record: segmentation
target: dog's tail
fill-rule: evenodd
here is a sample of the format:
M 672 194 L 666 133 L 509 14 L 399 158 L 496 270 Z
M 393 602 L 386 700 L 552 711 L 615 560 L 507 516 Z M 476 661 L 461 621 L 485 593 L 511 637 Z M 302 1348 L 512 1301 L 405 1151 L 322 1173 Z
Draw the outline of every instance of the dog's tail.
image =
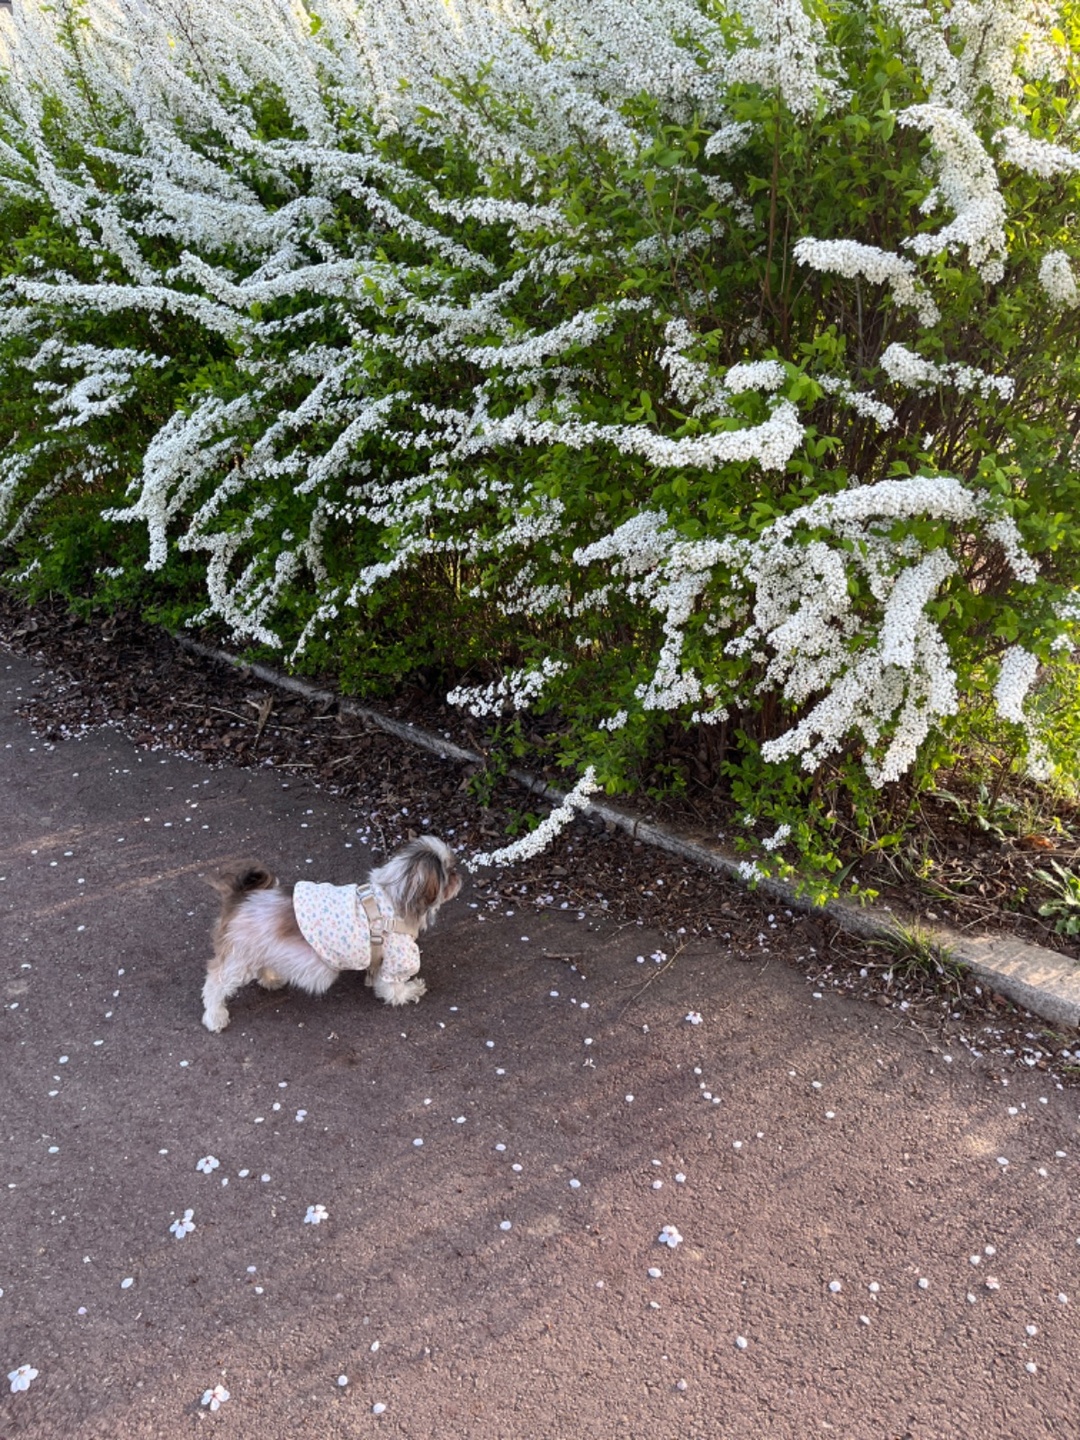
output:
M 222 870 L 209 878 L 209 884 L 225 898 L 239 899 L 243 895 L 252 891 L 273 888 L 277 883 L 276 878 L 262 866 L 254 863 L 239 865 L 234 868 Z

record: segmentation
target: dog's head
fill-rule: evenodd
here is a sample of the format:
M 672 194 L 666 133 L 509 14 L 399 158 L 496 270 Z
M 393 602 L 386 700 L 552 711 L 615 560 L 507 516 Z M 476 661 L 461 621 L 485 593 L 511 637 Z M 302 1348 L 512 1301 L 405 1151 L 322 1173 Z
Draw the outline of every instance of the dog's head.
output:
M 412 841 L 391 857 L 386 864 L 371 872 L 370 880 L 385 890 L 397 915 L 416 924 L 422 931 L 433 919 L 440 906 L 456 897 L 461 887 L 461 879 L 454 854 L 440 838 L 428 835 Z

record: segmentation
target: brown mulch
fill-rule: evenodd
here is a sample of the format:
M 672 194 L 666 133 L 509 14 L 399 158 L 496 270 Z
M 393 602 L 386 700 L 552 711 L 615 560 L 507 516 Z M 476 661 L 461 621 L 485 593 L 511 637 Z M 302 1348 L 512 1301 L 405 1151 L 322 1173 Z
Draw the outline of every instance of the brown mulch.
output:
M 190 655 L 164 631 L 129 614 L 81 617 L 54 600 L 29 606 L 0 587 L 0 642 L 43 663 L 47 672 L 21 710 L 49 745 L 102 726 L 115 728 L 143 747 L 196 757 L 213 766 L 272 767 L 277 774 L 294 774 L 346 799 L 366 816 L 375 853 L 387 853 L 409 835 L 429 831 L 446 836 L 463 854 L 495 848 L 525 828 L 525 817 L 544 808 L 520 786 L 501 778 L 490 797 L 475 768 L 432 756 L 342 713 L 335 703 L 314 704 L 261 683 L 248 672 Z M 925 1026 L 936 1044 L 1001 1055 L 1004 1061 L 1050 1070 L 1058 1080 L 1080 1079 L 1080 1048 L 1073 1054 L 1069 1040 L 964 976 L 907 961 L 846 935 L 820 916 L 798 916 L 715 876 L 661 854 L 603 825 L 579 822 L 538 858 L 476 882 L 477 902 L 493 911 L 513 906 L 600 913 L 620 925 L 660 930 L 673 955 L 696 937 L 723 937 L 735 958 L 751 963 L 779 953 L 824 987 L 873 998 Z M 1032 941 L 1080 954 L 1080 944 L 1057 937 L 1039 917 L 989 909 L 985 892 L 969 904 L 897 884 L 883 894 L 898 909 L 959 925 L 996 924 Z M 478 750 L 485 741 L 457 713 L 418 692 L 408 692 L 384 709 Z M 941 863 L 987 863 L 994 849 L 940 815 L 936 822 L 955 854 Z M 997 841 L 999 875 L 1025 855 L 1019 844 Z M 657 807 L 659 818 L 677 824 L 680 813 Z M 645 985 L 661 962 L 646 956 Z

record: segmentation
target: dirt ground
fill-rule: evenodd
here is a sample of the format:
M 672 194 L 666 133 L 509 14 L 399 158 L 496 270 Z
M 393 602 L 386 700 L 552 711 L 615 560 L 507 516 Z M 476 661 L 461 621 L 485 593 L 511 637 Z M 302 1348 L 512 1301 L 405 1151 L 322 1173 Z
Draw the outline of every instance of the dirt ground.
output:
M 430 992 L 417 1007 L 394 1013 L 349 975 L 322 999 L 250 989 L 233 1001 L 233 1025 L 217 1037 L 201 1028 L 199 994 L 215 900 L 202 877 L 226 858 L 255 853 L 288 877 L 351 881 L 427 811 L 405 782 L 389 807 L 315 788 L 299 769 L 217 767 L 95 727 L 75 739 L 42 738 L 18 713 L 43 685 L 29 660 L 0 650 L 0 914 L 3 918 L 0 1043 L 0 1373 L 34 1367 L 28 1390 L 0 1389 L 0 1440 L 221 1434 L 263 1440 L 384 1435 L 482 1440 L 702 1440 L 833 1435 L 849 1440 L 1076 1436 L 1080 1226 L 1076 1207 L 1077 1091 L 1059 1077 L 947 1024 L 951 1014 L 877 1005 L 791 963 L 807 932 L 712 878 L 685 886 L 686 926 L 669 904 L 659 930 L 619 905 L 562 900 L 592 863 L 588 844 L 559 851 L 515 902 L 512 883 L 466 889 L 422 945 Z M 679 889 L 680 873 L 653 856 L 654 887 Z M 213 1414 L 199 1400 L 217 1384 L 230 1395 Z M 684 1237 L 674 1249 L 657 1242 L 667 1224 Z M 178 1239 L 169 1229 L 190 1210 L 193 1229 Z

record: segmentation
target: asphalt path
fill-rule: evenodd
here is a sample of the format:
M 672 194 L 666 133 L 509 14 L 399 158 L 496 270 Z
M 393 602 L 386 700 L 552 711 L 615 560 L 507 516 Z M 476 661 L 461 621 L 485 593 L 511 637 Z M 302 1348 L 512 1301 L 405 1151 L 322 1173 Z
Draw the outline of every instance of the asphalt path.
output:
M 201 1029 L 199 995 L 216 900 L 204 876 L 225 859 L 257 855 L 288 878 L 359 879 L 370 863 L 367 820 L 345 802 L 271 770 L 221 769 L 136 747 L 109 729 L 48 745 L 15 714 L 36 683 L 34 665 L 0 650 L 0 954 L 0 1376 L 31 1366 L 28 1389 L 0 1389 L 0 1440 L 224 1434 L 270 1440 L 376 1435 L 504 1440 L 752 1440 L 1070 1437 L 1079 1434 L 1080 1218 L 1075 1204 L 1078 1094 L 1041 1074 L 942 1049 L 897 1013 L 822 991 L 764 946 L 759 962 L 736 961 L 720 941 L 666 956 L 659 935 L 572 912 L 492 910 L 467 889 L 422 944 L 429 993 L 417 1007 L 392 1012 L 350 975 L 321 999 L 251 989 L 233 1001 L 233 1025 L 217 1037 Z M 200 1402 L 217 1385 L 229 1394 L 215 1412 Z M 682 1236 L 674 1249 L 658 1242 L 665 1225 Z

